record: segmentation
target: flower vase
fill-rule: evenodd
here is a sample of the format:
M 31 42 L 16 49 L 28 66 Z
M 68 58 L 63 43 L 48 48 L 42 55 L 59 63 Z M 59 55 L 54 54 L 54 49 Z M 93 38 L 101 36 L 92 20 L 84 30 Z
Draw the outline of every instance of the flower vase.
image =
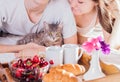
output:
M 100 66 L 99 57 L 100 51 L 98 50 L 94 50 L 91 54 L 92 57 L 90 63 L 90 67 L 87 72 L 83 75 L 83 79 L 86 81 L 95 79 L 105 77 L 105 75 L 102 71 Z

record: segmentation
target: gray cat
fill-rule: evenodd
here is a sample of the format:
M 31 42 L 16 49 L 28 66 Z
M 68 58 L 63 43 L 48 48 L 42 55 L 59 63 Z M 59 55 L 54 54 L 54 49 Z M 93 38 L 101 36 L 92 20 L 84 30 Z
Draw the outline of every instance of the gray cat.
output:
M 17 44 L 19 45 L 23 44 L 27 44 L 28 43 L 33 42 L 37 44 L 42 45 L 47 47 L 47 46 L 62 45 L 63 43 L 63 38 L 62 33 L 63 25 L 59 23 L 53 24 L 49 24 L 45 22 L 44 21 L 44 26 L 40 31 L 39 33 L 31 33 L 26 35 L 20 40 L 18 40 Z

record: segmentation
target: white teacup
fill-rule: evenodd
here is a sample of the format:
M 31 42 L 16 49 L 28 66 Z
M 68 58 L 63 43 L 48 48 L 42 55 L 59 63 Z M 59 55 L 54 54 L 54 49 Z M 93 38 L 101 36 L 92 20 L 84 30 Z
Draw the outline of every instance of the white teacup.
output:
M 77 46 L 79 45 L 73 44 L 65 44 L 61 47 L 63 47 L 63 51 L 64 57 L 63 62 L 64 60 L 64 64 L 77 64 L 78 62 L 78 61 L 82 55 L 83 51 L 81 48 L 82 47 Z M 81 50 L 80 53 L 79 55 L 79 50 Z
M 57 66 L 58 65 L 63 64 L 63 51 L 62 47 L 56 46 L 49 46 L 51 47 L 47 47 L 46 50 L 46 58 L 49 60 L 53 60 L 54 62 L 53 66 Z

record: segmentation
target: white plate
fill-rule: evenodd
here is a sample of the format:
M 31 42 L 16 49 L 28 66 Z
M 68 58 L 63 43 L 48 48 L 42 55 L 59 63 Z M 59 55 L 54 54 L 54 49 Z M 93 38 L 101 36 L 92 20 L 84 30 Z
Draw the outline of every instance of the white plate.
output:
M 0 53 L 0 63 L 4 64 L 7 63 L 11 62 L 14 58 L 15 60 L 15 58 L 14 54 L 16 53 Z
M 101 54 L 100 57 L 100 59 L 104 62 L 108 64 L 112 64 L 116 66 L 120 69 L 120 51 L 113 49 L 111 49 L 111 53 L 109 55 L 105 55 Z

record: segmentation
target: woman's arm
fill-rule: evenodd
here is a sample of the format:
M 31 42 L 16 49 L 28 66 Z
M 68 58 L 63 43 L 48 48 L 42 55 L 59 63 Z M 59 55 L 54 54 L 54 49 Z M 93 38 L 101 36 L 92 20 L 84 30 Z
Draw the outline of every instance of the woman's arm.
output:
M 104 38 L 106 42 L 110 44 L 111 48 L 118 49 L 120 46 L 120 17 L 115 19 L 117 20 L 115 21 L 113 29 L 112 28 L 112 33 L 110 34 L 108 33 L 103 29 Z
M 120 11 L 119 0 L 113 0 L 115 1 L 111 1 L 113 2 L 109 4 L 112 4 L 110 6 L 112 13 L 115 18 L 115 19 L 114 28 L 113 26 L 112 32 L 108 40 L 109 44 L 110 42 L 111 47 L 116 48 L 116 49 L 120 48 Z
M 120 46 L 120 17 L 117 17 L 115 22 L 114 25 L 112 32 L 110 36 L 108 36 L 108 41 L 107 41 L 110 45 L 112 48 L 118 49 Z
M 77 44 L 77 34 L 74 34 L 74 35 L 68 38 L 65 38 L 64 40 L 64 44 Z

